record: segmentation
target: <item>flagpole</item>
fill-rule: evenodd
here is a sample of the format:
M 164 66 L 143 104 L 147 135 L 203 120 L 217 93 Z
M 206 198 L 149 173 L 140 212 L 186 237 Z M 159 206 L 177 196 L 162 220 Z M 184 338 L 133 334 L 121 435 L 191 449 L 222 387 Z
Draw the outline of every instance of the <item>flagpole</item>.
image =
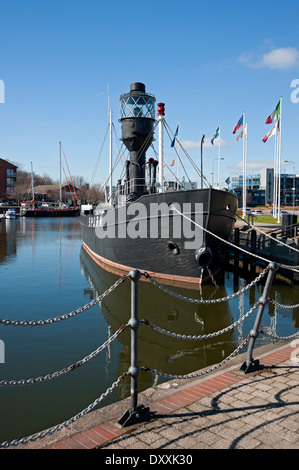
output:
M 221 124 L 219 124 L 219 147 L 218 164 L 218 182 L 217 184 L 219 190 L 220 188 L 220 168 L 221 146 Z
M 278 186 L 278 206 L 277 223 L 280 223 L 280 202 L 281 196 L 280 198 L 281 184 L 281 130 L 282 110 L 282 96 L 280 99 L 280 106 L 279 125 L 279 139 L 278 137 L 279 145 L 279 152 L 278 169 L 279 173 Z
M 247 184 L 247 181 L 247 148 L 247 121 L 245 125 L 244 124 L 245 130 L 245 134 L 244 138 L 246 138 L 245 149 L 245 180 Z M 245 206 L 246 208 L 247 190 L 247 185 L 246 183 L 245 185 Z M 245 112 L 244 114 L 244 120 L 245 118 Z
M 178 132 L 178 141 L 177 145 L 178 149 L 177 151 L 178 155 L 177 160 L 177 190 L 181 189 L 180 188 L 179 181 L 179 155 L 180 147 L 179 143 L 180 137 L 179 131 Z M 178 128 L 179 130 L 180 123 L 180 121 L 178 121 Z
M 244 134 L 243 145 L 243 218 L 245 218 L 246 212 L 246 170 L 246 165 L 245 146 L 245 136 Z M 243 130 L 245 126 L 245 111 L 243 114 Z
M 274 158 L 274 170 L 273 189 L 273 217 L 277 218 L 277 132 L 275 135 Z
M 163 193 L 164 191 L 164 139 L 163 129 L 164 123 L 164 107 L 160 112 L 158 124 L 159 128 L 159 193 Z

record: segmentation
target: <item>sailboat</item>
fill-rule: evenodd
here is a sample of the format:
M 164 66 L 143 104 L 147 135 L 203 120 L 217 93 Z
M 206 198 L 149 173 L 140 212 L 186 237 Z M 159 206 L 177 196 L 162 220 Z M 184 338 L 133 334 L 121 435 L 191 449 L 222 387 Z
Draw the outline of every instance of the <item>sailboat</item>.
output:
M 33 172 L 32 161 L 31 164 L 31 182 L 32 200 L 26 201 L 21 202 L 20 216 L 27 217 L 72 217 L 80 215 L 80 206 L 69 207 L 62 203 L 62 196 L 61 173 L 61 142 L 59 142 L 60 152 L 60 173 L 59 194 L 59 204 L 44 204 L 40 205 L 35 201 L 35 197 L 33 179 Z
M 120 102 L 122 133 L 121 140 L 130 153 L 130 159 L 126 161 L 124 180 L 119 179 L 114 192 L 111 172 L 109 184 L 109 205 L 99 206 L 91 213 L 80 217 L 83 239 L 83 247 L 95 262 L 109 271 L 119 274 L 126 274 L 132 269 L 137 269 L 142 273 L 147 273 L 167 284 L 190 287 L 212 279 L 213 274 L 221 268 L 219 258 L 226 241 L 230 239 L 236 221 L 237 197 L 226 189 L 216 189 L 207 183 L 203 175 L 201 176 L 207 187 L 185 189 L 182 184 L 172 185 L 164 177 L 163 131 L 165 124 L 165 103 L 157 103 L 157 121 L 155 117 L 155 97 L 145 91 L 145 84 L 135 81 L 130 88 L 130 92 L 121 95 Z M 146 153 L 154 141 L 154 129 L 159 128 L 159 159 L 146 159 Z M 146 179 L 146 165 L 149 165 L 149 177 Z

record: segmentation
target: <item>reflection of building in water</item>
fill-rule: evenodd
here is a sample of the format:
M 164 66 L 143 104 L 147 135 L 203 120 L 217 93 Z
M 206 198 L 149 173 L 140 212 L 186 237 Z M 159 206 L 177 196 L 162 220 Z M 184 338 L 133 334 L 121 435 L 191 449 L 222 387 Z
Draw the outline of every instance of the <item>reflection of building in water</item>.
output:
M 0 220 L 0 263 L 4 263 L 8 257 L 16 256 L 17 248 L 17 241 L 15 221 L 7 219 Z
M 234 330 L 225 333 L 220 336 L 206 340 L 185 340 L 163 334 L 146 325 L 141 324 L 138 331 L 138 347 L 139 365 L 155 369 L 168 374 L 181 375 L 188 374 L 213 364 L 219 363 L 235 349 Z M 139 319 L 145 319 L 158 326 L 174 333 L 186 335 L 199 335 L 216 332 L 232 323 L 232 317 L 227 302 L 207 305 L 191 303 L 177 299 L 162 291 L 151 283 L 139 281 Z M 131 281 L 128 279 L 102 301 L 102 312 L 108 325 L 112 327 L 112 332 L 116 331 L 122 324 L 126 324 L 130 318 L 130 312 L 131 304 L 130 299 Z M 95 296 L 99 295 L 107 290 L 119 278 L 99 267 L 82 249 L 80 254 L 81 268 L 91 286 L 95 288 Z M 122 350 L 119 356 L 118 372 L 119 376 L 130 368 L 130 330 L 126 329 L 117 339 L 122 345 Z M 189 297 L 209 299 L 215 297 L 223 297 L 227 295 L 224 287 L 206 286 L 200 290 L 192 291 L 175 288 L 171 289 Z M 152 375 L 148 373 L 141 373 L 139 381 L 143 389 L 152 386 Z

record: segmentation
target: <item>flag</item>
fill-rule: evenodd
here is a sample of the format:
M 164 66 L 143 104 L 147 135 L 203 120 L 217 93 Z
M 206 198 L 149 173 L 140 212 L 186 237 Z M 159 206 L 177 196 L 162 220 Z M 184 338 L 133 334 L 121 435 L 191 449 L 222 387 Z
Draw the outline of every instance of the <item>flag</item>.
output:
M 246 124 L 242 130 L 236 138 L 237 142 L 240 142 L 241 138 L 245 135 L 247 134 L 247 122 Z
M 280 100 L 276 107 L 268 117 L 265 123 L 268 124 L 270 124 L 274 122 L 274 121 L 280 114 L 281 101 Z
M 272 128 L 269 132 L 262 140 L 264 143 L 272 136 L 278 133 L 279 128 L 278 123 L 278 121 Z
M 230 183 L 230 177 L 228 177 L 225 181 L 225 182 L 228 186 Z
M 243 114 L 237 123 L 233 131 L 233 134 L 235 134 L 238 129 L 242 127 L 243 123 Z
M 171 162 L 170 166 L 174 166 L 175 164 L 175 159 Z
M 211 142 L 212 146 L 214 144 L 214 140 L 219 136 L 219 125 L 217 129 L 218 130 L 216 130 L 212 139 L 211 138 Z
M 177 135 L 178 137 L 179 126 L 178 124 L 176 131 L 174 135 L 174 138 L 171 144 L 171 147 L 174 147 L 176 138 Z

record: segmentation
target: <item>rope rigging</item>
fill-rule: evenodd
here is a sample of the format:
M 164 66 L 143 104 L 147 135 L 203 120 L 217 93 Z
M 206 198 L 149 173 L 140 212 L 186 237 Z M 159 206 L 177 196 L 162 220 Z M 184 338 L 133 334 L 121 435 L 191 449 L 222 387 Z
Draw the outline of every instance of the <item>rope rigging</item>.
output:
M 165 119 L 163 119 L 163 125 L 171 142 L 175 139 L 187 158 L 190 163 L 197 174 L 204 182 L 207 187 L 211 186 L 207 178 L 203 175 L 201 171 L 194 161 L 172 131 L 169 126 Z M 110 125 L 108 124 L 104 138 L 93 173 L 90 182 L 91 186 L 94 183 L 100 160 L 106 139 Z M 156 120 L 153 128 L 147 137 L 139 150 L 137 154 L 137 159 L 144 151 L 148 146 L 149 140 L 153 138 L 154 133 L 159 123 L 159 120 Z M 125 147 L 121 155 L 121 150 L 124 145 L 122 144 L 120 148 L 118 146 L 118 154 L 115 161 L 113 165 L 112 172 L 107 176 L 106 183 L 110 181 L 113 174 L 114 173 L 126 150 Z M 182 159 L 179 154 L 175 146 L 174 145 L 174 150 L 176 154 L 177 158 L 180 163 L 189 182 L 191 186 L 192 182 L 189 176 Z M 180 183 L 177 177 L 168 165 L 164 161 L 164 164 L 167 168 L 172 174 L 177 182 Z M 120 175 L 120 179 L 124 179 L 125 169 L 125 161 L 122 168 Z M 117 134 L 114 124 L 112 126 L 115 136 L 118 145 L 119 140 Z M 153 142 L 151 145 L 156 157 L 157 156 L 157 152 L 154 147 Z

